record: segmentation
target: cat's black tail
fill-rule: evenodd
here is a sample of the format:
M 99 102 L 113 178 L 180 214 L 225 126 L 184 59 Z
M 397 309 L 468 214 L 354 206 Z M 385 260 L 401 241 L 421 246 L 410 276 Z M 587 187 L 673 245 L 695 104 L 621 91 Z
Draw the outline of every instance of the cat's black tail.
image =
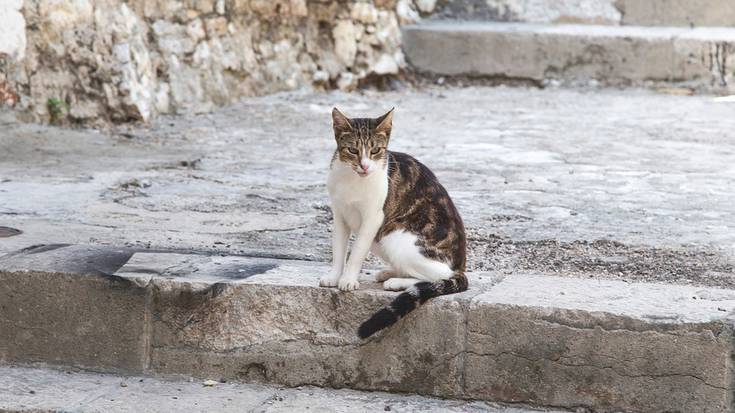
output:
M 405 291 L 400 294 L 387 306 L 380 310 L 376 313 L 359 327 L 358 332 L 359 337 L 364 339 L 385 328 L 395 323 L 417 307 L 431 298 L 443 295 L 461 292 L 466 290 L 468 286 L 467 278 L 463 272 L 456 272 L 451 278 L 435 282 L 420 282 L 410 287 Z

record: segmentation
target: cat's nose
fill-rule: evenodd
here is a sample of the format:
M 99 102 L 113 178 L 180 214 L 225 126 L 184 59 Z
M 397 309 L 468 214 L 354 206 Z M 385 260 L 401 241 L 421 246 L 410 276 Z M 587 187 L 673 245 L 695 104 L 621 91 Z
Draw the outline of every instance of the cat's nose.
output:
M 370 165 L 366 163 L 362 163 L 361 166 L 361 167 L 364 172 L 368 172 Z

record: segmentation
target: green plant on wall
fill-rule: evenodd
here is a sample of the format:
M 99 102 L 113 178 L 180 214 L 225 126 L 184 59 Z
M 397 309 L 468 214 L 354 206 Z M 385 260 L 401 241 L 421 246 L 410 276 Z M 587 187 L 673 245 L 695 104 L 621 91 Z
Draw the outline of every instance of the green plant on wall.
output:
M 57 123 L 61 121 L 66 115 L 68 111 L 68 105 L 63 100 L 56 98 L 49 98 L 47 101 L 47 105 L 50 117 L 50 123 Z

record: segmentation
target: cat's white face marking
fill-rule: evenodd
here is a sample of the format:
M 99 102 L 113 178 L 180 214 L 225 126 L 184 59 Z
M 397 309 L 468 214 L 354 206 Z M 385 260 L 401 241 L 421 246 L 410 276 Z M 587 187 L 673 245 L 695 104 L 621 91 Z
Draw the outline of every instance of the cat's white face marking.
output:
M 366 177 L 377 169 L 378 169 L 377 163 L 373 160 L 367 157 L 362 157 L 360 161 L 360 167 L 354 168 L 357 174 L 362 177 Z

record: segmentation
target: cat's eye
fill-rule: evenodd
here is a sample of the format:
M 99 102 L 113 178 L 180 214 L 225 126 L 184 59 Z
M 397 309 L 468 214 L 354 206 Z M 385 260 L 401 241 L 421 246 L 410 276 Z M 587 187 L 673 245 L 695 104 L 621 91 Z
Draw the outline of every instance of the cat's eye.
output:
M 355 148 L 347 148 L 348 152 L 354 155 L 356 155 L 360 152 Z
M 375 155 L 381 152 L 382 148 L 378 147 L 375 147 L 369 152 L 373 155 Z

